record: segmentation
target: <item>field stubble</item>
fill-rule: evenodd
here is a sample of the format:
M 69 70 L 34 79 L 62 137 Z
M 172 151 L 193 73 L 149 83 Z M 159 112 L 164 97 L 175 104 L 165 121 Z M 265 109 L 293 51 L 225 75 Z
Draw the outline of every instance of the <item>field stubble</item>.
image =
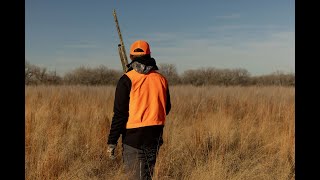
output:
M 207 86 L 202 87 L 184 86 L 171 86 L 170 90 L 171 94 L 172 110 L 167 118 L 164 130 L 164 143 L 160 150 L 156 165 L 154 179 L 201 179 L 205 180 L 218 179 L 238 180 L 243 179 L 295 179 L 295 112 L 295 96 L 294 87 L 229 87 Z M 125 179 L 122 169 L 121 144 L 120 139 L 117 148 L 117 158 L 113 161 L 108 159 L 106 155 L 106 143 L 113 113 L 113 105 L 115 86 L 92 87 L 88 86 L 26 86 L 25 101 L 25 179 Z

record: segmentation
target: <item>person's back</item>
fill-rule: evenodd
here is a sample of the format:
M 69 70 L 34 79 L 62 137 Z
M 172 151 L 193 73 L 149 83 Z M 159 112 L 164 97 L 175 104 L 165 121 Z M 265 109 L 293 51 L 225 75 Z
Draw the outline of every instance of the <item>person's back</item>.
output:
M 142 127 L 152 125 L 163 125 L 166 117 L 165 107 L 166 99 L 167 80 L 160 74 L 154 71 L 147 74 L 141 74 L 133 70 L 125 74 L 130 78 L 132 83 L 131 87 L 130 98 L 129 115 L 129 119 L 127 125 L 127 129 L 130 128 Z
M 114 111 L 114 115 L 108 140 L 109 152 L 113 153 L 119 137 L 122 133 L 123 153 L 123 158 L 126 171 L 133 171 L 133 178 L 144 179 L 150 179 L 152 176 L 157 154 L 159 149 L 163 142 L 162 137 L 163 129 L 167 115 L 171 109 L 170 96 L 167 79 L 156 71 L 158 68 L 154 59 L 150 55 L 149 43 L 139 40 L 132 44 L 130 51 L 130 57 L 132 61 L 128 66 L 128 71 L 120 79 L 117 85 L 115 96 Z

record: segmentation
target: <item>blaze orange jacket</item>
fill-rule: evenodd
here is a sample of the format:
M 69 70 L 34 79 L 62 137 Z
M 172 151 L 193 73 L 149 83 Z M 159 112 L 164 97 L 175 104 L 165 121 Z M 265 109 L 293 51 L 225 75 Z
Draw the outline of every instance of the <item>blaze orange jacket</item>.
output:
M 155 71 L 151 71 L 150 73 L 146 74 L 141 74 L 133 70 L 126 73 L 126 74 L 132 82 L 130 94 L 129 109 L 129 117 L 126 126 L 127 129 L 136 128 L 147 126 L 160 125 L 164 125 L 166 118 L 166 92 L 168 88 L 167 80 L 162 75 Z
M 131 70 L 123 75 L 118 82 L 115 93 L 114 108 L 114 114 L 112 120 L 110 131 L 108 139 L 108 144 L 117 144 L 118 139 L 122 133 L 122 143 L 138 148 L 144 145 L 156 144 L 157 145 L 162 144 L 162 135 L 163 129 L 166 119 L 166 115 L 168 115 L 171 109 L 170 95 L 167 79 L 156 71 L 152 70 L 146 74 L 141 74 L 133 70 Z

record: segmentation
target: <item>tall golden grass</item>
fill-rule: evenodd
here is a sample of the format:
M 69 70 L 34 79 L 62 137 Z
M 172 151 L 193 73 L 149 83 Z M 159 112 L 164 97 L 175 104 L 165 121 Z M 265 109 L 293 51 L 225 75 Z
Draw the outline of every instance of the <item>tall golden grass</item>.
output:
M 167 119 L 164 131 L 164 143 L 160 150 L 155 169 L 154 179 L 200 179 L 204 180 L 219 179 L 237 180 L 244 179 L 295 179 L 295 93 L 293 87 L 229 87 L 207 86 L 202 87 L 184 86 L 171 86 L 171 93 L 172 109 Z M 41 179 L 126 179 L 122 169 L 121 139 L 117 147 L 117 158 L 113 161 L 108 159 L 106 151 L 106 144 L 113 114 L 114 86 L 93 87 L 87 86 L 38 86 L 32 87 L 26 86 L 25 103 L 25 178 L 30 180 Z

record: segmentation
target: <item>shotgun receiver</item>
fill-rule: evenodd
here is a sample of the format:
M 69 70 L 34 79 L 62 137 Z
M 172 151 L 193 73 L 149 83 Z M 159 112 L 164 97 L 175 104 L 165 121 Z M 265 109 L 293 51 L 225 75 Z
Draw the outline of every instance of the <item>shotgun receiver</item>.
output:
M 126 73 L 128 69 L 126 65 L 128 64 L 127 56 L 126 53 L 125 48 L 122 37 L 120 29 L 118 22 L 118 21 L 115 9 L 114 8 L 113 13 L 114 18 L 116 25 L 116 26 L 118 33 L 120 41 L 120 44 L 118 44 L 118 50 L 120 58 L 120 62 L 121 61 L 124 73 Z

